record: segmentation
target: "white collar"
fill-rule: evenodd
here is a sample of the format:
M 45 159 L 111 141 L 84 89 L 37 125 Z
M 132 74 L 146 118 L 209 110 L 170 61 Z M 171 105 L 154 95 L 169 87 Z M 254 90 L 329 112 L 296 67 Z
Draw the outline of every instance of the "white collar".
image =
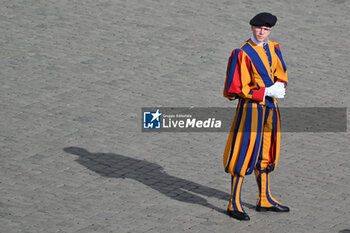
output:
M 267 37 L 263 42 L 261 42 L 257 41 L 252 33 L 251 40 L 257 45 L 263 47 L 265 43 L 266 44 L 267 44 L 269 40 Z

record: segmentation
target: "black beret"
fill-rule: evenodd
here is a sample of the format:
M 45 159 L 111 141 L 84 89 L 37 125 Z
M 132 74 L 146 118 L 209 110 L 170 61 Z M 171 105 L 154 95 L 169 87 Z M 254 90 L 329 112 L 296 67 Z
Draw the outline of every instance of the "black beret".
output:
M 250 21 L 250 25 L 255 26 L 261 26 L 272 27 L 276 24 L 277 20 L 277 18 L 276 16 L 266 12 L 262 12 L 253 17 Z

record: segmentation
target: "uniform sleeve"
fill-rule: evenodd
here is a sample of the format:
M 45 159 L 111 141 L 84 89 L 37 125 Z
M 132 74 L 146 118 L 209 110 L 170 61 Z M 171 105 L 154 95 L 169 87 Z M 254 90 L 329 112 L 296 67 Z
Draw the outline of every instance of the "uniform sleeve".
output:
M 252 74 L 251 70 L 252 63 L 247 55 L 243 51 L 239 49 L 234 49 L 229 59 L 226 76 L 224 91 L 224 97 L 232 100 L 240 97 L 243 98 L 250 99 L 261 102 L 264 98 L 265 91 L 265 87 L 260 87 L 252 78 Z
M 283 60 L 282 54 L 280 48 L 278 44 L 276 43 L 274 47 L 275 47 L 275 53 L 276 53 L 278 58 L 277 61 L 277 66 L 274 74 L 275 76 L 276 81 L 278 81 L 283 82 L 287 87 L 288 81 L 287 72 L 287 68 Z

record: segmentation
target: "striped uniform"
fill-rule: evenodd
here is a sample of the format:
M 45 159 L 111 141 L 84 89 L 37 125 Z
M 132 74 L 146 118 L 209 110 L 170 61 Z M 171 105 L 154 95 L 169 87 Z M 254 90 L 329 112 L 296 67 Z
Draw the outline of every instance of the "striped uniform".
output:
M 229 134 L 224 153 L 223 160 L 225 171 L 232 174 L 232 185 L 231 200 L 229 205 L 229 209 L 244 212 L 240 202 L 240 190 L 243 178 L 247 174 L 251 174 L 254 170 L 255 172 L 260 195 L 257 203 L 259 206 L 268 207 L 276 205 L 277 201 L 271 197 L 268 183 L 269 179 L 269 173 L 275 169 L 278 163 L 280 146 L 280 117 L 276 99 L 264 96 L 265 92 L 265 88 L 270 86 L 277 81 L 284 82 L 286 87 L 288 81 L 286 67 L 281 54 L 279 46 L 276 42 L 269 41 L 265 46 L 258 46 L 252 40 L 248 40 L 238 49 L 233 50 L 229 60 L 224 90 L 224 96 L 230 100 L 239 99 L 236 114 Z

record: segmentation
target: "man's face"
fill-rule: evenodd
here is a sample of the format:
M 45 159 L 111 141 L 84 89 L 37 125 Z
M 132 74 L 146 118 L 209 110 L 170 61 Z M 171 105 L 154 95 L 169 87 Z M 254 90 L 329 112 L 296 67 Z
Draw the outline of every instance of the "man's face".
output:
M 251 26 L 251 29 L 256 40 L 260 42 L 263 42 L 269 35 L 271 31 L 271 29 L 270 27 L 260 26 Z

